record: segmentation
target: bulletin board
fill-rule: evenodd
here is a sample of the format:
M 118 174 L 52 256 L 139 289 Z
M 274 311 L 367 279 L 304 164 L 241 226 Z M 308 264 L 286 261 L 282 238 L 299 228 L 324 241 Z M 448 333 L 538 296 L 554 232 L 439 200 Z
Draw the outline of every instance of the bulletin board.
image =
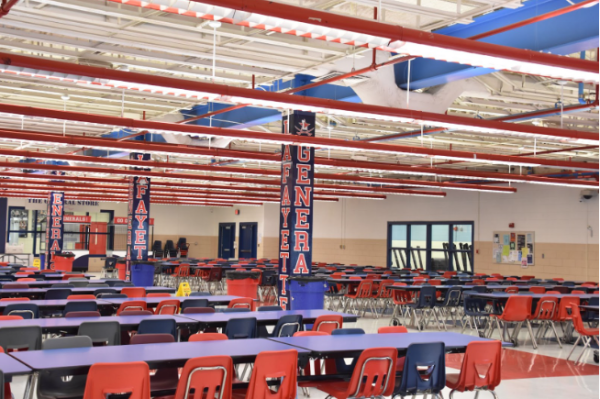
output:
M 533 266 L 535 257 L 535 233 L 531 231 L 495 231 L 493 234 L 493 249 L 492 254 L 494 263 L 528 266 Z

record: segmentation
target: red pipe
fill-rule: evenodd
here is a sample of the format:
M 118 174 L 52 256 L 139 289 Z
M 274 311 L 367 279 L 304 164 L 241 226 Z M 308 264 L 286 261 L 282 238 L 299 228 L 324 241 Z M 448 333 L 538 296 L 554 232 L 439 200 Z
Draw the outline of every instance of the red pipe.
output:
M 0 104 L 0 112 L 4 112 L 32 116 L 37 116 L 84 122 L 105 124 L 136 129 L 181 132 L 193 135 L 200 134 L 228 137 L 235 139 L 252 139 L 285 144 L 343 148 L 350 150 L 382 151 L 388 153 L 427 157 L 432 156 L 469 159 L 510 164 L 511 163 L 541 165 L 552 167 L 591 170 L 598 170 L 598 163 L 570 162 L 547 159 L 518 157 L 507 155 L 501 155 L 460 151 L 453 151 L 395 144 L 386 144 L 358 141 L 350 141 L 320 137 L 294 136 L 260 132 L 192 125 L 184 125 L 161 122 L 136 120 L 124 118 L 21 106 L 5 104 Z M 0 130 L 3 138 L 12 138 L 17 140 L 46 141 L 93 148 L 100 147 L 131 148 L 132 144 L 137 151 L 144 149 L 150 150 L 161 148 L 169 152 L 197 154 L 207 155 L 207 150 L 188 147 L 184 150 L 177 150 L 177 146 L 154 143 L 133 143 L 121 142 L 114 140 L 75 136 L 60 136 L 56 134 L 42 134 L 13 130 Z M 275 154 L 270 155 L 266 159 L 264 153 L 255 153 L 247 158 L 277 161 Z M 228 150 L 219 150 L 226 154 Z M 593 133 L 585 132 L 586 136 Z
M 0 8 L 0 18 L 8 14 L 12 8 L 13 6 L 17 4 L 19 0 L 2 0 L 2 4 Z
M 567 57 L 487 43 L 480 42 L 412 29 L 390 24 L 347 16 L 280 3 L 275 8 L 272 2 L 261 0 L 191 0 L 199 3 L 228 8 L 241 11 L 280 18 L 292 21 L 364 34 L 378 37 L 388 38 L 391 42 L 395 41 L 406 42 L 483 55 L 502 58 L 508 58 L 516 61 L 546 65 L 583 71 L 598 74 L 598 63 Z
M 102 79 L 115 80 L 140 84 L 173 88 L 177 89 L 215 94 L 224 97 L 244 98 L 283 104 L 295 104 L 300 109 L 304 108 L 329 109 L 370 114 L 386 117 L 404 118 L 408 121 L 421 121 L 425 123 L 438 123 L 446 125 L 454 125 L 470 127 L 484 130 L 493 129 L 501 132 L 550 136 L 556 139 L 578 139 L 594 141 L 598 141 L 598 135 L 593 133 L 552 128 L 543 128 L 536 126 L 516 124 L 507 124 L 496 121 L 492 121 L 397 108 L 354 103 L 302 96 L 290 96 L 284 93 L 276 93 L 237 87 L 144 74 L 57 61 L 45 58 L 33 58 L 10 53 L 0 53 L 3 64 L 54 72 L 69 73 Z M 137 124 L 152 123 L 149 121 L 136 120 Z M 578 61 L 582 60 L 569 57 L 559 57 Z M 182 129 L 190 125 L 178 125 Z M 280 9 L 279 3 L 277 7 L 271 9 Z M 539 55 L 548 55 L 540 53 L 533 53 Z

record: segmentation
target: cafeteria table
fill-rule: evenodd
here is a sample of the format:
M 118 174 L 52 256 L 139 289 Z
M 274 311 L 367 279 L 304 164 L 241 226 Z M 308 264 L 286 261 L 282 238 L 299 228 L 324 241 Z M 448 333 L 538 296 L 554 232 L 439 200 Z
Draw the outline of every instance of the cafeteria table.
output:
M 21 284 L 26 285 L 32 288 L 51 288 L 53 284 L 58 284 L 59 282 L 51 280 L 38 280 L 40 281 L 22 282 L 15 281 L 11 282 L 3 282 L 2 285 L 7 284 Z M 91 284 L 105 284 L 109 282 L 118 281 L 123 281 L 116 279 L 98 279 L 96 280 L 89 280 L 88 283 Z M 63 283 L 69 283 L 66 279 Z M 98 288 L 103 288 L 101 287 L 95 287 Z M 109 287 L 103 287 L 106 288 L 111 288 Z M 62 288 L 64 287 L 59 287 Z
M 412 343 L 421 343 L 444 342 L 447 352 L 458 353 L 464 352 L 468 344 L 472 342 L 489 341 L 489 339 L 451 332 L 421 332 L 417 333 L 372 334 L 325 336 L 291 337 L 269 338 L 271 340 L 309 351 L 312 356 L 334 356 L 352 357 L 369 348 L 388 347 L 396 347 L 401 354 L 405 352 Z M 512 343 L 502 342 L 503 347 L 512 347 Z
M 325 310 L 285 310 L 280 311 L 261 311 L 234 313 L 224 313 L 220 312 L 204 314 L 185 314 L 184 317 L 194 320 L 200 324 L 200 328 L 213 327 L 224 327 L 230 319 L 244 318 L 251 317 L 256 317 L 258 325 L 275 325 L 280 318 L 289 315 L 303 315 L 303 324 L 313 324 L 319 316 L 328 315 L 341 315 L 344 322 L 357 322 L 357 316 L 352 314 L 347 314 Z
M 41 300 L 19 301 L 0 301 L 0 314 L 8 304 L 12 304 L 21 303 L 30 304 L 34 304 L 38 306 L 41 311 L 51 311 L 58 310 L 63 311 L 67 303 L 72 302 L 84 302 L 95 301 L 99 309 L 105 308 L 108 309 L 112 309 L 113 305 L 112 303 L 102 300 L 98 299 L 94 300 L 86 300 L 63 299 L 59 300 Z
M 43 297 L 50 288 L 23 288 L 21 289 L 0 289 L 0 297 L 11 297 L 20 296 L 33 298 L 34 297 Z M 96 290 L 109 288 L 120 292 L 122 288 L 128 288 L 126 287 L 76 287 L 71 289 L 73 295 L 80 294 L 93 294 Z M 174 293 L 176 288 L 166 287 L 145 287 L 147 293 Z
M 6 381 L 4 382 L 10 382 L 10 377 L 14 376 L 25 375 L 30 374 L 32 370 L 28 367 L 19 361 L 15 359 L 9 355 L 4 353 L 0 353 L 0 369 L 4 374 Z
M 102 300 L 112 304 L 116 306 L 120 306 L 123 302 L 138 301 L 145 301 L 149 307 L 154 307 L 158 305 L 161 301 L 171 299 L 178 299 L 182 302 L 187 299 L 207 299 L 210 305 L 214 306 L 221 305 L 228 305 L 233 299 L 242 298 L 238 296 L 224 295 L 213 295 L 209 296 L 199 296 L 173 297 L 154 297 L 132 298 L 105 298 Z
M 593 311 L 599 312 L 599 306 L 597 305 L 580 305 L 579 307 L 584 310 Z
M 104 322 L 117 321 L 121 326 L 122 330 L 127 331 L 137 328 L 142 320 L 149 319 L 155 320 L 160 319 L 175 319 L 176 323 L 178 327 L 191 327 L 196 326 L 198 322 L 179 315 L 174 316 L 160 315 L 135 315 L 131 316 L 112 316 L 90 317 L 64 318 L 66 317 L 13 320 L 3 320 L 0 328 L 10 327 L 39 326 L 43 333 L 53 333 L 64 332 L 76 334 L 81 324 L 85 322 Z

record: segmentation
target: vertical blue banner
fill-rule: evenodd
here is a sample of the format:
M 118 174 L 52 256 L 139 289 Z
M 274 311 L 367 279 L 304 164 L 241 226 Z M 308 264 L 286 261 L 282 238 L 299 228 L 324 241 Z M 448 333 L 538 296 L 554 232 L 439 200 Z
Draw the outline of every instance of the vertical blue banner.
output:
M 149 229 L 150 223 L 150 178 L 143 176 L 134 176 L 130 178 L 129 190 L 128 213 L 127 255 L 127 266 L 126 279 L 130 280 L 131 261 L 144 260 L 148 260 L 148 252 L 150 245 L 150 233 Z M 148 161 L 151 159 L 150 154 L 131 153 L 129 158 L 137 160 Z M 133 168 L 139 170 L 141 168 Z
M 312 238 L 314 167 L 314 148 L 290 145 L 283 145 L 282 150 L 279 252 L 279 280 L 278 285 L 279 305 L 288 310 L 290 306 L 288 285 L 287 278 L 295 275 L 310 275 L 312 263 Z M 283 119 L 283 134 L 315 136 L 315 113 L 295 111 Z
M 54 269 L 54 262 L 53 255 L 62 252 L 63 244 L 64 225 L 63 221 L 64 215 L 64 192 L 50 192 L 47 200 L 46 235 L 45 245 L 46 243 L 45 263 L 44 268 L 49 269 Z

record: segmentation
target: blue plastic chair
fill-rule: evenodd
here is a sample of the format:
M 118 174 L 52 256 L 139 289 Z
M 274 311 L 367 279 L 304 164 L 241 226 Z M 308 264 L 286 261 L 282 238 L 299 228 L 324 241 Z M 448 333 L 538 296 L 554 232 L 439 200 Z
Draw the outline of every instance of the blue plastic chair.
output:
M 412 304 L 408 304 L 409 311 L 411 311 L 418 329 L 423 330 L 428 323 L 432 316 L 435 318 L 438 323 L 438 328 L 440 328 L 440 321 L 437 312 L 435 308 L 437 299 L 436 298 L 436 287 L 434 286 L 423 285 L 420 289 L 419 297 L 417 302 Z M 419 317 L 417 311 L 420 311 L 421 317 Z
M 413 395 L 433 394 L 437 396 L 446 385 L 445 358 L 445 346 L 443 342 L 435 343 L 417 343 L 409 345 L 406 355 L 404 367 L 401 380 L 397 384 L 392 397 L 396 395 L 404 396 Z
M 137 334 L 170 334 L 173 336 L 175 341 L 177 341 L 177 327 L 175 319 L 160 318 L 162 319 L 145 319 L 141 321 L 137 330 Z
M 482 319 L 487 322 L 489 319 L 489 312 L 485 311 L 487 303 L 486 299 L 472 297 L 471 295 L 478 292 L 472 291 L 463 291 L 463 305 L 464 309 L 463 328 L 461 333 L 464 333 L 467 323 L 479 333 L 478 324 Z
M 44 299 L 47 300 L 62 300 L 67 299 L 67 298 L 70 294 L 71 296 L 72 290 L 68 288 L 51 288 L 46 291 Z
M 26 303 L 13 303 L 7 305 L 4 310 L 2 315 L 13 315 L 20 316 L 24 319 L 34 319 L 39 318 L 39 309 L 38 305 L 34 304 Z
M 227 335 L 228 339 L 245 339 L 256 338 L 257 330 L 257 318 L 238 318 L 236 319 L 231 319 L 228 321 L 224 330 L 224 334 Z
M 93 311 L 97 311 L 97 303 L 93 301 L 71 301 L 66 304 L 63 312 L 63 316 L 66 316 L 70 312 Z
M 210 307 L 208 299 L 187 299 L 182 302 L 181 303 L 180 308 L 181 306 L 181 313 L 183 313 L 186 308 L 199 307 L 203 308 Z
M 461 304 L 462 291 L 460 287 L 452 287 L 446 291 L 444 301 L 440 303 L 436 302 L 436 306 L 438 307 L 439 311 L 440 319 L 442 319 L 443 326 L 446 331 L 447 329 L 445 322 L 449 315 L 454 321 L 454 325 L 456 326 L 458 322 L 456 317 L 457 315 L 458 308 Z
M 354 357 L 351 363 L 347 364 L 343 358 L 335 358 L 336 369 L 338 374 L 352 374 L 357 361 L 359 357 Z M 344 328 L 340 329 L 336 329 L 332 331 L 331 335 L 358 335 L 365 334 L 364 330 L 360 328 Z
M 287 315 L 280 318 L 277 323 L 271 335 L 273 337 L 292 337 L 294 333 L 302 330 L 303 324 L 303 319 L 302 315 Z

